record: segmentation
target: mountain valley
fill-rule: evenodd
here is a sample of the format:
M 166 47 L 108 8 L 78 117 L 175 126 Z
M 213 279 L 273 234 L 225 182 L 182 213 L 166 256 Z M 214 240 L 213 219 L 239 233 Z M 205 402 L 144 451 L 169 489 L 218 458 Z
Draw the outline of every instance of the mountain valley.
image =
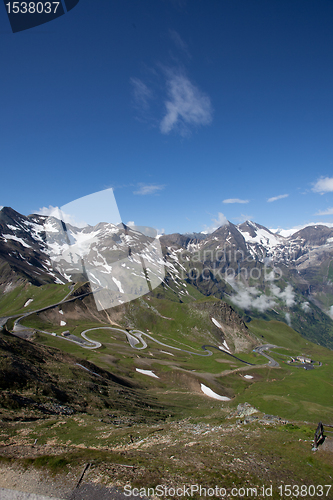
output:
M 26 217 L 5 206 L 0 212 L 0 347 L 1 395 L 0 399 L 1 443 L 0 461 L 3 466 L 42 466 L 61 475 L 77 472 L 86 462 L 91 464 L 90 481 L 124 488 L 128 482 L 139 487 L 164 483 L 176 486 L 186 483 L 226 486 L 228 493 L 233 486 L 274 484 L 276 499 L 281 482 L 328 484 L 333 473 L 329 436 L 316 453 L 311 451 L 314 434 L 319 421 L 332 425 L 333 344 L 333 228 L 320 225 L 309 226 L 285 237 L 249 220 L 236 226 L 230 222 L 210 234 L 168 235 L 156 236 L 147 230 L 102 222 L 93 227 L 77 228 L 52 217 L 36 215 Z

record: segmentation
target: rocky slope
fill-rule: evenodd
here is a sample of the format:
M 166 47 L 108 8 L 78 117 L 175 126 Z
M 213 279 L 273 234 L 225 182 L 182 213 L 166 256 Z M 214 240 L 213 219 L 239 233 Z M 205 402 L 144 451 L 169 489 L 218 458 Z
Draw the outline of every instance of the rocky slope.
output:
M 115 419 L 118 413 L 123 417 L 130 417 L 138 422 L 163 418 L 164 414 L 162 408 L 144 394 L 136 383 L 128 379 L 117 376 L 108 371 L 104 370 L 89 362 L 65 353 L 59 350 L 40 345 L 16 337 L 4 330 L 0 334 L 0 421 L 35 419 L 56 415 L 71 415 L 77 413 L 86 413 L 106 417 L 111 410 Z

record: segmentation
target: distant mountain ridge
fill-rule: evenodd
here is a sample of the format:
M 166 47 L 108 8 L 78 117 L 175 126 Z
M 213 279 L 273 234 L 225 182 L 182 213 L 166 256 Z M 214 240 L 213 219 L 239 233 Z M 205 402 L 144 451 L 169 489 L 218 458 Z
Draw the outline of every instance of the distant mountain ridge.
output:
M 283 236 L 251 221 L 235 225 L 230 222 L 220 227 L 210 234 L 170 234 L 159 237 L 163 254 L 147 254 L 145 245 L 153 241 L 134 229 L 121 224 L 117 225 L 100 223 L 93 227 L 77 228 L 66 223 L 66 231 L 63 230 L 63 223 L 57 219 L 35 214 L 26 217 L 5 206 L 0 212 L 0 289 L 3 293 L 15 287 L 15 283 L 26 281 L 36 285 L 48 283 L 67 283 L 75 281 L 86 281 L 88 271 L 91 284 L 96 287 L 103 287 L 104 276 L 112 279 L 119 296 L 119 304 L 125 287 L 132 286 L 133 298 L 147 292 L 181 301 L 190 300 L 195 289 L 205 296 L 213 295 L 230 303 L 244 318 L 263 317 L 267 319 L 281 319 L 306 336 L 310 330 L 326 346 L 332 342 L 333 318 L 333 228 L 319 224 L 305 227 L 288 236 Z M 121 272 L 125 267 L 128 271 L 127 278 Z M 146 259 L 146 266 L 141 266 L 142 258 Z M 86 266 L 81 266 L 83 254 Z M 165 268 L 165 277 L 161 273 L 161 267 Z M 116 262 L 119 269 L 115 275 Z M 127 281 L 129 275 L 133 285 Z
M 200 233 L 184 234 L 176 233 L 160 236 L 165 255 L 169 246 L 190 251 L 219 250 L 225 249 L 226 253 L 231 250 L 240 254 L 236 257 L 237 263 L 242 255 L 243 259 L 250 258 L 261 263 L 270 258 L 275 262 L 293 263 L 295 267 L 304 266 L 304 262 L 300 261 L 301 257 L 312 252 L 312 258 L 317 257 L 322 253 L 330 253 L 333 249 L 333 228 L 323 225 L 311 225 L 300 230 L 287 237 L 282 236 L 257 223 L 247 221 L 237 225 L 229 223 L 220 227 L 210 234 L 204 235 Z M 62 229 L 61 222 L 54 218 L 36 214 L 25 216 L 8 207 L 3 207 L 0 211 L 0 259 L 28 276 L 38 283 L 46 281 L 65 282 L 71 281 L 70 277 L 60 267 L 55 270 L 50 261 L 50 254 L 61 254 L 61 244 L 66 244 L 70 242 L 59 239 Z M 122 252 L 127 256 L 129 245 L 133 249 L 136 245 L 140 245 L 140 233 L 122 224 L 117 226 L 109 223 L 100 223 L 93 227 L 76 228 L 67 224 L 68 229 L 67 233 L 71 238 L 71 249 L 78 242 L 82 252 L 82 245 L 92 248 L 92 243 L 117 248 L 117 252 L 114 258 L 120 258 Z M 50 239 L 50 233 L 58 248 L 51 248 Z M 75 271 L 81 271 L 80 266 Z

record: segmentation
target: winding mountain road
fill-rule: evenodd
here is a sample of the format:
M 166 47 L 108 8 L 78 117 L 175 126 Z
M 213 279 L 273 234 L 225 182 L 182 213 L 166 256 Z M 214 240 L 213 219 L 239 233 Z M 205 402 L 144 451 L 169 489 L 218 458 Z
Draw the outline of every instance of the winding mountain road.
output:
M 258 346 L 252 350 L 260 354 L 268 359 L 269 361 L 268 365 L 271 367 L 279 367 L 279 363 L 267 354 L 263 352 L 274 348 L 275 348 L 279 347 L 271 344 L 264 344 L 266 345 Z
M 207 348 L 215 349 L 228 355 L 241 362 L 251 366 L 256 366 L 235 356 L 229 352 L 216 346 L 208 345 L 203 345 L 202 348 L 205 352 L 201 353 L 168 345 L 156 339 L 150 335 L 139 330 L 132 330 L 128 331 L 120 328 L 105 326 L 101 326 L 84 330 L 81 335 L 89 345 L 81 343 L 67 337 L 57 337 L 77 344 L 86 349 L 99 349 L 102 345 L 100 342 L 92 340 L 86 335 L 88 332 L 98 330 L 111 330 L 120 332 L 125 334 L 130 345 L 133 349 L 142 350 L 147 348 L 147 343 L 142 337 L 144 336 L 156 343 L 170 349 L 188 353 L 197 356 L 206 357 L 214 354 Z M 48 310 L 64 304 L 84 297 L 94 292 L 87 292 L 81 295 L 67 299 L 73 291 L 73 288 L 62 300 L 49 306 L 28 312 L 22 315 L 19 314 L 7 317 L 0 318 L 0 327 L 4 326 L 9 319 L 18 318 L 14 321 L 13 332 L 23 331 L 29 328 L 19 324 L 22 320 L 30 315 Z M 277 346 L 271 344 L 255 347 L 254 351 L 269 359 L 268 365 L 272 367 L 279 367 L 279 363 L 264 352 Z M 48 335 L 52 335 L 52 333 L 35 328 L 34 329 Z M 189 345 L 187 349 L 192 349 Z M 137 345 L 141 343 L 141 346 Z
M 146 348 L 147 344 L 142 338 L 142 336 L 145 336 L 153 341 L 158 344 L 169 349 L 176 350 L 198 356 L 206 357 L 214 354 L 208 348 L 212 348 L 224 353 L 241 362 L 251 366 L 256 366 L 235 356 L 227 351 L 215 346 L 209 345 L 203 345 L 202 349 L 207 352 L 203 353 L 195 352 L 172 346 L 161 342 L 150 335 L 144 332 L 137 330 L 130 330 L 130 332 L 119 328 L 109 327 L 98 327 L 96 328 L 88 329 L 81 333 L 84 339 L 90 342 L 95 342 L 86 336 L 86 333 L 90 331 L 104 329 L 116 331 L 123 333 L 127 336 L 128 341 L 132 348 L 140 350 Z M 273 359 L 264 354 L 265 357 L 267 357 L 274 362 L 278 366 L 280 365 L 273 360 Z M 137 344 L 141 341 L 142 347 L 138 347 Z
M 147 343 L 143 340 L 142 336 L 145 336 L 153 341 L 158 344 L 171 349 L 184 352 L 195 355 L 204 357 L 212 355 L 212 352 L 206 349 L 206 353 L 198 353 L 188 350 L 183 349 L 166 344 L 161 342 L 150 335 L 144 332 L 137 330 L 132 330 L 128 331 L 120 328 L 110 327 L 98 327 L 94 328 L 88 329 L 81 333 L 81 336 L 86 340 L 90 342 L 95 342 L 86 336 L 86 332 L 97 330 L 111 330 L 120 332 L 126 335 L 129 343 L 131 347 L 135 349 L 140 350 L 147 348 Z M 142 347 L 138 347 L 138 343 L 142 343 Z
M 29 328 L 19 324 L 22 320 L 30 315 L 48 310 L 63 304 L 71 302 L 77 299 L 80 299 L 94 292 L 87 292 L 78 296 L 73 297 L 69 299 L 68 298 L 73 291 L 74 288 L 72 284 L 70 287 L 70 292 L 60 301 L 56 303 L 49 306 L 32 311 L 30 311 L 24 314 L 18 314 L 6 317 L 0 317 L 0 327 L 5 326 L 8 320 L 16 318 L 14 322 L 13 329 L 13 333 L 21 331 L 28 330 L 31 328 Z M 74 340 L 64 337 L 57 336 L 59 338 L 75 343 L 79 345 L 83 348 L 90 349 L 95 349 L 101 347 L 102 345 L 101 343 L 94 341 L 86 340 L 92 344 L 90 345 L 85 345 Z M 52 333 L 44 331 L 40 329 L 34 328 L 35 330 L 48 335 L 52 335 Z

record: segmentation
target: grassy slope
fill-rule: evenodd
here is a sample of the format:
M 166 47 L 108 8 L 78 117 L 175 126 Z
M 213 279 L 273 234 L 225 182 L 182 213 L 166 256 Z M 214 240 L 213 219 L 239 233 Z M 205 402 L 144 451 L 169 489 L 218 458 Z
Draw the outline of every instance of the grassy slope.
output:
M 37 287 L 28 283 L 20 285 L 10 292 L 2 295 L 0 298 L 0 317 L 4 317 L 14 315 L 19 313 L 23 314 L 27 312 L 42 308 L 61 301 L 70 291 L 68 285 L 62 285 L 48 284 Z M 30 298 L 34 300 L 25 309 L 24 305 Z
M 260 378 L 260 383 L 251 385 L 246 392 L 246 398 L 263 411 L 280 415 L 280 417 L 302 419 L 312 421 L 324 421 L 331 423 L 333 411 L 333 352 L 306 340 L 296 332 L 283 323 L 272 321 L 267 323 L 256 319 L 247 326 L 265 343 L 271 343 L 275 345 L 285 347 L 286 349 L 276 349 L 276 351 L 294 356 L 304 354 L 316 361 L 321 361 L 323 366 L 308 371 L 301 367 L 297 367 L 286 363 L 287 357 L 271 354 L 280 364 L 280 369 L 267 368 L 263 370 L 253 370 Z
M 197 482 L 213 486 L 269 484 L 279 485 L 282 478 L 286 482 L 326 484 L 328 475 L 333 476 L 331 456 L 323 454 L 311 455 L 311 441 L 318 420 L 330 420 L 332 413 L 332 352 L 306 340 L 283 323 L 254 320 L 247 326 L 263 342 L 281 346 L 273 356 L 281 363 L 281 368 L 249 367 L 242 371 L 231 371 L 245 366 L 217 350 L 213 356 L 205 358 L 173 351 L 173 357 L 160 352 L 170 350 L 149 341 L 147 350 L 137 352 L 130 348 L 123 334 L 101 330 L 87 334 L 103 343 L 103 348 L 91 352 L 64 340 L 41 334 L 36 338 L 37 348 L 57 347 L 51 374 L 59 373 L 64 388 L 67 380 L 71 380 L 95 389 L 87 398 L 92 411 L 70 415 L 56 415 L 38 420 L 32 424 L 26 421 L 4 423 L 0 439 L 5 444 L 20 444 L 22 451 L 37 438 L 41 446 L 39 454 L 45 454 L 43 444 L 52 443 L 64 448 L 59 456 L 25 460 L 26 464 L 33 464 L 67 471 L 67 464 L 74 466 L 93 460 L 92 474 L 109 481 L 115 475 L 112 462 L 132 464 L 137 467 L 135 474 L 119 469 L 116 474 L 120 485 L 131 482 L 132 486 L 150 486 L 161 483 L 161 479 L 173 485 Z M 138 329 L 148 327 L 156 338 L 176 346 L 181 342 L 199 349 L 202 344 L 214 339 L 204 315 L 189 314 L 189 305 L 154 299 L 149 305 L 173 320 L 162 319 L 152 308 L 132 306 L 123 321 L 135 322 Z M 114 392 L 108 384 L 106 393 L 99 380 L 83 370 L 70 368 L 65 353 L 74 354 L 83 360 L 89 360 L 113 373 L 145 388 L 145 398 L 149 397 L 151 402 L 141 413 L 146 420 L 156 407 L 157 415 L 174 415 L 152 426 L 137 420 L 141 410 L 129 400 Z M 225 420 L 229 410 L 245 400 L 265 412 L 294 420 L 311 421 L 310 425 L 269 427 L 254 423 L 243 427 L 235 426 L 235 419 Z M 293 355 L 308 354 L 314 359 L 322 361 L 323 366 L 307 371 L 283 364 L 280 352 Z M 222 403 L 204 396 L 197 388 L 202 381 L 218 392 L 236 396 L 230 403 Z M 66 327 L 77 334 L 84 329 L 99 325 L 91 321 L 68 320 Z M 135 367 L 153 369 L 160 377 L 159 381 L 134 372 Z M 255 363 L 263 363 L 265 359 L 252 352 L 241 355 Z M 245 380 L 242 374 L 251 374 L 255 379 Z M 31 397 L 31 386 L 25 395 Z M 102 402 L 109 399 L 109 408 Z M 47 326 L 40 318 L 40 326 Z M 34 323 L 33 316 L 28 321 Z
M 80 347 L 61 339 L 40 334 L 38 341 L 50 346 L 56 347 L 91 361 L 104 368 L 110 368 L 110 362 L 115 373 L 124 374 L 132 379 L 142 383 L 154 393 L 158 389 L 160 401 L 168 400 L 166 388 L 173 385 L 181 400 L 183 392 L 190 390 L 200 394 L 200 383 L 204 383 L 220 394 L 234 398 L 231 405 L 247 401 L 266 413 L 275 414 L 288 419 L 295 418 L 315 422 L 322 420 L 330 421 L 333 408 L 332 392 L 333 360 L 332 352 L 305 339 L 284 323 L 273 321 L 254 320 L 248 324 L 249 329 L 258 339 L 258 343 L 271 343 L 285 349 L 276 349 L 277 353 L 272 355 L 280 364 L 280 368 L 274 369 L 263 367 L 267 360 L 253 352 L 242 353 L 241 358 L 258 366 L 248 367 L 224 354 L 213 350 L 213 356 L 201 357 L 166 348 L 147 339 L 148 349 L 141 351 L 134 351 L 129 345 L 124 334 L 112 331 L 98 330 L 89 333 L 90 338 L 102 342 L 103 347 L 96 351 L 84 350 Z M 128 307 L 123 325 L 130 324 L 140 330 L 147 331 L 157 339 L 166 344 L 200 353 L 202 344 L 218 345 L 218 340 L 215 335 L 209 316 L 196 310 L 189 304 L 182 304 L 162 299 L 151 298 L 150 301 L 136 301 Z M 29 326 L 36 326 L 58 332 L 66 328 L 78 336 L 86 328 L 98 327 L 98 323 L 70 319 L 65 327 L 55 327 L 31 316 L 23 323 Z M 296 356 L 302 354 L 307 355 L 323 364 L 310 371 L 288 365 L 286 357 L 280 356 L 278 352 Z M 161 377 L 159 382 L 134 371 L 137 368 L 152 369 Z M 255 377 L 249 381 L 242 376 L 247 373 Z M 164 350 L 175 356 L 160 352 Z

